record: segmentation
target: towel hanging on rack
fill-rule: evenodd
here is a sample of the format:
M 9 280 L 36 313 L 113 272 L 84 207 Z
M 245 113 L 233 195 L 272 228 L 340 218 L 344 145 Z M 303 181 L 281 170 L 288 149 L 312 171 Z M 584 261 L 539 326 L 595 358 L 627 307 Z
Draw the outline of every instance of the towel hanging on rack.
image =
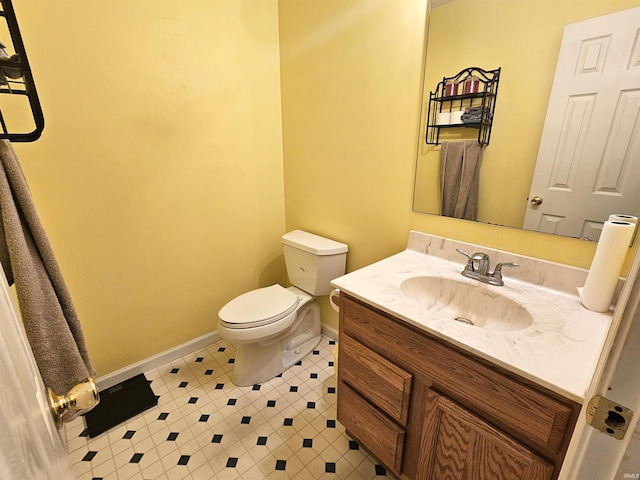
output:
M 451 217 L 470 220 L 477 220 L 480 169 L 484 146 L 474 140 L 469 140 L 462 142 L 445 142 L 441 143 L 440 163 L 441 209 L 441 215 Z
M 74 386 L 94 374 L 88 354 L 82 329 L 66 285 L 47 237 L 34 206 L 27 183 L 10 142 L 0 139 L 0 259 L 9 284 L 15 283 L 20 311 L 28 339 L 45 385 L 58 394 L 65 394 Z M 74 416 L 70 416 L 64 420 L 70 420 Z

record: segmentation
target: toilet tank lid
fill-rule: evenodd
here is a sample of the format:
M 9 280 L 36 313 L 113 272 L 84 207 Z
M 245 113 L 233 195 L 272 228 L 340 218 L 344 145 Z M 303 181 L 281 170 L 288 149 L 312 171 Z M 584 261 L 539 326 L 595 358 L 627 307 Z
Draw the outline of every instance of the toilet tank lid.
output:
M 300 230 L 294 230 L 282 236 L 282 243 L 317 255 L 333 255 L 348 252 L 348 245 L 323 237 Z

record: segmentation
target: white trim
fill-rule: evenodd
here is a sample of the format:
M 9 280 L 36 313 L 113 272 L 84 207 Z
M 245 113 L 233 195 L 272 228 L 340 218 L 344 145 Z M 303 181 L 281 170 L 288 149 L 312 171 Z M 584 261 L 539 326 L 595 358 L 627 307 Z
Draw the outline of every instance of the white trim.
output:
M 144 373 L 176 360 L 219 341 L 222 339 L 216 330 L 172 348 L 147 358 L 106 375 L 99 377 L 96 381 L 99 390 L 105 390 L 132 377 L 141 373 Z M 322 324 L 322 333 L 333 340 L 337 340 L 338 336 L 338 332 L 335 328 Z
M 325 324 L 321 324 L 321 333 L 333 340 L 337 340 L 338 338 L 338 332 L 336 329 Z
M 99 390 L 105 390 L 134 376 L 154 369 L 167 364 L 189 354 L 206 347 L 221 340 L 221 338 L 217 331 L 213 331 L 184 343 L 113 372 L 98 378 L 96 382 Z
M 144 373 L 172 362 L 203 348 L 220 341 L 222 338 L 216 329 L 215 331 L 206 334 L 165 351 L 144 359 L 108 374 L 101 377 L 95 380 L 99 390 L 105 390 L 141 373 Z M 334 328 L 322 323 L 322 334 L 327 336 L 332 340 L 338 340 L 338 331 Z
M 597 394 L 637 411 L 639 404 L 640 385 L 637 380 L 640 369 L 635 352 L 637 339 L 640 335 L 640 261 L 640 249 L 635 255 L 612 320 L 612 325 L 603 349 L 603 353 L 597 367 L 570 444 L 560 475 L 558 480 L 599 480 L 603 478 L 613 478 L 619 468 L 632 467 L 624 461 L 631 461 L 630 448 L 634 428 L 637 428 L 637 418 L 632 418 L 630 429 L 622 440 L 616 440 L 590 427 L 586 421 L 586 412 L 589 399 Z M 636 474 L 640 472 L 620 472 L 615 478 L 622 478 L 622 473 Z M 623 459 L 626 450 L 629 458 Z

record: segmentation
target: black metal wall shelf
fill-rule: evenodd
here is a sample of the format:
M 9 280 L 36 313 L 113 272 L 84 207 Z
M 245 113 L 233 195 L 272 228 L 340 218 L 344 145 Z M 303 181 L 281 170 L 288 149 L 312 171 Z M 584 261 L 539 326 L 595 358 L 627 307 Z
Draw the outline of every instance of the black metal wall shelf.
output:
M 0 139 L 6 139 L 13 142 L 29 142 L 37 140 L 40 136 L 44 128 L 44 118 L 30 67 L 11 0 L 0 0 L 0 16 L 6 21 L 6 29 L 0 30 L 4 33 L 8 32 L 12 45 L 3 44 L 9 39 L 0 38 L 0 91 Z M 10 55 L 4 48 L 8 48 L 16 53 Z M 25 118 L 30 115 L 33 121 L 28 123 Z
M 501 69 L 485 70 L 475 67 L 469 67 L 452 77 L 445 77 L 437 86 L 435 91 L 430 92 L 426 131 L 426 144 L 439 145 L 441 129 L 460 128 L 473 128 L 478 130 L 478 142 L 484 145 L 488 145 L 490 140 Z

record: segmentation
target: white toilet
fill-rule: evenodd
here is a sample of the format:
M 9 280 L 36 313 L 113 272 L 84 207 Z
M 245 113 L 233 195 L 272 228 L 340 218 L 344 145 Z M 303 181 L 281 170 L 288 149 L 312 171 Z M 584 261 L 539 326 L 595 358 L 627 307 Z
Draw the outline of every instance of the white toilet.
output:
M 320 307 L 313 296 L 328 295 L 331 290 L 330 281 L 345 273 L 347 245 L 300 230 L 295 230 L 284 235 L 282 239 L 285 262 L 289 279 L 294 286 L 285 288 L 278 284 L 250 291 L 235 298 L 222 307 L 219 312 L 218 332 L 222 338 L 236 345 L 237 349 L 231 382 L 241 387 L 261 383 L 278 375 L 312 352 L 320 341 L 321 329 Z

